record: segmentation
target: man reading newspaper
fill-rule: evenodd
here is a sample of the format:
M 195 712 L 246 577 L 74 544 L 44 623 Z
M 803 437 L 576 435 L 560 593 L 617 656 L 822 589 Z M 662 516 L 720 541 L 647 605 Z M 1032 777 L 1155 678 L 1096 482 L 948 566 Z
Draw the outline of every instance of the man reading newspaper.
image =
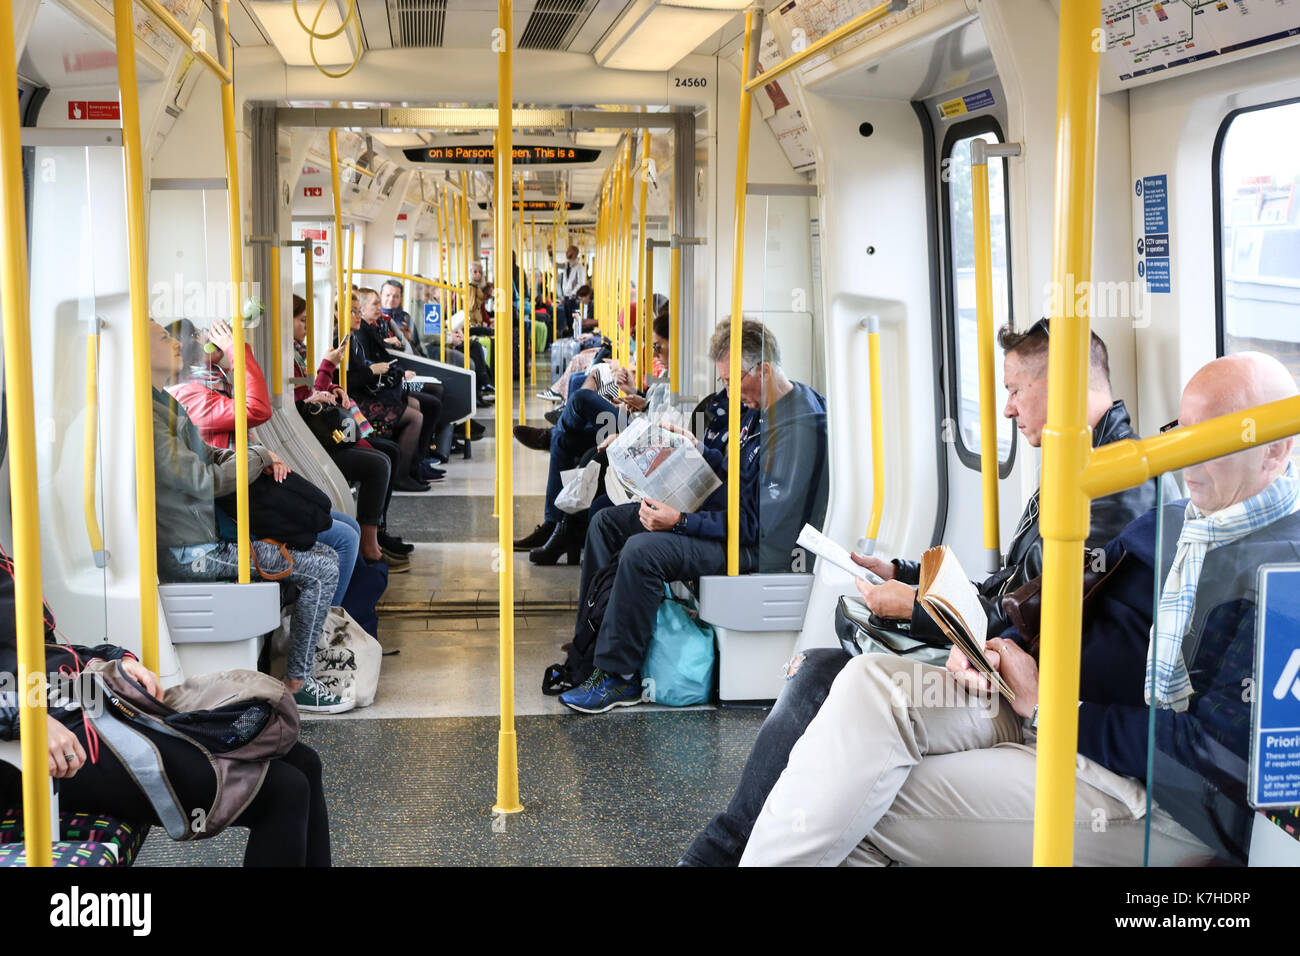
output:
M 640 669 L 653 635 L 656 616 L 667 582 L 724 572 L 726 564 L 726 504 L 728 415 L 730 322 L 722 322 L 712 336 L 709 352 L 725 388 L 716 394 L 706 417 L 710 422 L 701 440 L 683 432 L 719 482 L 695 511 L 684 511 L 651 497 L 603 509 L 592 519 L 586 538 L 579 596 L 580 606 L 586 606 L 596 572 L 617 560 L 619 568 L 597 639 L 594 670 L 586 682 L 558 697 L 568 708 L 585 713 L 601 713 L 641 702 Z M 743 409 L 740 425 L 740 505 L 741 571 L 755 566 L 759 519 L 757 490 L 760 465 L 759 411 L 791 392 L 795 386 L 781 372 L 776 338 L 761 323 L 745 321 L 742 330 L 742 377 L 738 384 Z M 623 479 L 640 474 L 637 485 L 651 488 L 692 482 L 686 451 L 661 434 L 657 439 L 647 431 L 645 440 L 632 442 Z M 655 481 L 684 472 L 687 477 L 657 485 Z

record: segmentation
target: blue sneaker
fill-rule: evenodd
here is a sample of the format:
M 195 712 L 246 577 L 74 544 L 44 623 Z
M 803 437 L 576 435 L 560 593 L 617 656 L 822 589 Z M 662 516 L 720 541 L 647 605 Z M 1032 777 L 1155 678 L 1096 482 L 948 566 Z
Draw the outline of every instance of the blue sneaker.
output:
M 637 680 L 625 681 L 617 675 L 607 673 L 597 668 L 583 684 L 560 695 L 558 700 L 569 708 L 583 713 L 594 714 L 604 713 L 618 706 L 631 706 L 641 703 L 641 689 Z

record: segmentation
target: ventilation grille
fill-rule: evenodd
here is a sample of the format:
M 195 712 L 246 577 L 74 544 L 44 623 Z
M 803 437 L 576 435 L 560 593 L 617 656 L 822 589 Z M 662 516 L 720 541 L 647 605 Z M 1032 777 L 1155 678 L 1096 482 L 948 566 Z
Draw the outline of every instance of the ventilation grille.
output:
M 427 48 L 443 46 L 448 0 L 389 0 L 388 10 L 394 48 Z
M 519 43 L 519 49 L 564 50 L 568 38 L 578 24 L 579 17 L 586 12 L 592 0 L 538 0 L 528 20 Z

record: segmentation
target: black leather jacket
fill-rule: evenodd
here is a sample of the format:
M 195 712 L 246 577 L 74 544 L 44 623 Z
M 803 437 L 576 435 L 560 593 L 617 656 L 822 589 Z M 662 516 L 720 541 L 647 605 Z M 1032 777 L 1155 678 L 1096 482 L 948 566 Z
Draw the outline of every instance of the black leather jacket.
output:
M 1008 549 L 1004 567 L 976 585 L 988 616 L 987 637 L 996 636 L 1011 625 L 1001 606 L 1001 597 L 1042 574 L 1043 546 L 1038 526 L 1039 492 L 1035 491 L 1026 506 Z M 1093 500 L 1091 504 L 1089 535 L 1085 544 L 1085 555 L 1103 548 L 1131 522 L 1155 506 L 1157 479 L 1151 479 L 1141 485 Z M 1122 400 L 1116 400 L 1093 428 L 1092 444 L 1094 448 L 1120 440 L 1138 437 L 1132 427 L 1128 412 Z M 937 637 L 943 636 L 918 603 L 913 610 L 912 629 L 914 633 Z M 913 586 L 919 582 L 919 563 L 895 558 L 896 578 Z M 1167 493 L 1166 500 L 1177 496 Z

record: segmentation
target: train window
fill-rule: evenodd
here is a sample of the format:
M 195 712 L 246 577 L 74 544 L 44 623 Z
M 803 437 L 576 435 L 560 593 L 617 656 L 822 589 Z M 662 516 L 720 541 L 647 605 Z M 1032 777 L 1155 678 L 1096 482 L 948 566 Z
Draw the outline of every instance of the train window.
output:
M 945 140 L 942 162 L 945 209 L 946 266 L 949 295 L 950 386 L 957 405 L 957 427 L 952 437 L 962 463 L 977 470 L 980 466 L 979 396 L 973 206 L 971 183 L 970 145 L 977 137 L 991 143 L 1002 142 L 1001 132 L 993 118 L 983 117 L 952 127 Z M 1002 160 L 994 159 L 988 163 L 994 318 L 995 329 L 1008 322 L 1010 315 L 1010 278 L 1007 194 Z M 1010 420 L 1000 416 L 1007 396 L 999 372 L 997 376 L 998 439 L 999 461 L 1004 475 L 1009 471 L 1015 433 Z
M 1300 99 L 1236 111 L 1225 119 L 1216 141 L 1214 174 L 1217 257 L 1218 353 L 1222 355 L 1247 350 L 1263 351 L 1280 359 L 1296 378 L 1300 375 Z

